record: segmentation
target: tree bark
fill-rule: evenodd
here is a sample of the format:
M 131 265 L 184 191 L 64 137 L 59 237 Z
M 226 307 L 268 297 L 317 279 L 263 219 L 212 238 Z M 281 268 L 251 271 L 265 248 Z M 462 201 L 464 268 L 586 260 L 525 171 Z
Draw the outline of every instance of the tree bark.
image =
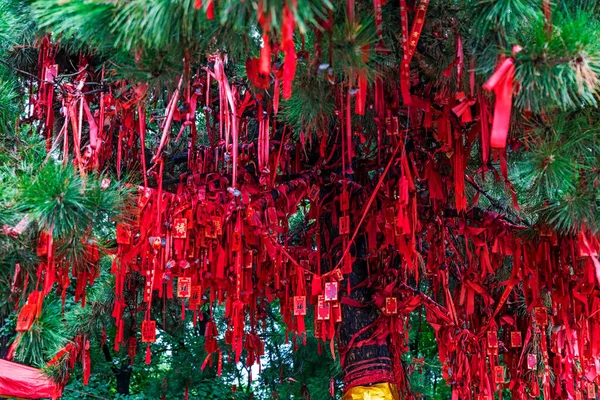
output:
M 374 327 L 369 327 L 380 315 L 379 309 L 371 304 L 372 292 L 366 285 L 357 288 L 359 284 L 364 283 L 368 277 L 368 269 L 366 259 L 366 244 L 363 236 L 359 236 L 355 243 L 353 255 L 356 259 L 353 264 L 352 272 L 348 275 L 342 283 L 342 290 L 347 290 L 349 279 L 351 290 L 347 298 L 366 306 L 358 307 L 342 304 L 342 319 L 340 333 L 340 349 L 346 352 L 342 365 L 345 389 L 355 386 L 366 386 L 383 382 L 394 383 L 394 374 L 391 355 L 387 344 L 370 344 L 356 348 L 357 343 L 372 336 Z
M 0 359 L 5 359 L 8 353 L 10 340 L 10 336 L 6 335 L 0 335 Z M 0 321 L 0 328 L 3 328 L 5 324 L 5 318 L 1 316 Z
M 129 395 L 130 389 L 130 383 L 132 370 L 131 366 L 129 362 L 124 362 L 118 369 L 113 363 L 113 359 L 107 344 L 103 344 L 102 349 L 103 353 L 107 362 L 111 363 L 111 369 L 115 375 L 117 387 L 117 394 Z

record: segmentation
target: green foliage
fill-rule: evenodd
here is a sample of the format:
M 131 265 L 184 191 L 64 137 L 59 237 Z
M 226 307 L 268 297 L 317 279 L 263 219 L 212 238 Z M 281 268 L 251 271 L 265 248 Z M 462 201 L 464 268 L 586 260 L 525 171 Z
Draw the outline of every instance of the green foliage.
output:
M 89 175 L 84 177 L 69 164 L 65 166 L 55 163 L 46 163 L 37 174 L 23 178 L 20 189 L 19 206 L 22 212 L 29 214 L 37 223 L 41 230 L 52 232 L 57 239 L 70 238 L 75 232 L 81 236 L 95 224 L 106 223 L 106 218 L 111 219 L 120 216 L 126 216 L 127 207 L 132 204 L 127 203 L 127 197 L 132 193 L 132 189 L 118 182 L 111 182 L 108 187 L 102 189 L 103 179 L 111 180 L 101 175 Z
M 0 66 L 0 130 L 8 131 L 14 123 L 19 112 L 19 105 L 18 101 L 19 96 L 17 83 L 13 76 L 8 72 L 4 66 Z
M 497 64 L 498 49 L 510 57 L 515 45 L 521 46 L 522 50 L 516 54 L 516 80 L 520 87 L 515 100 L 516 108 L 538 112 L 555 108 L 566 109 L 576 109 L 586 105 L 596 105 L 596 95 L 598 88 L 598 74 L 600 70 L 600 52 L 598 22 L 598 14 L 590 10 L 590 3 L 560 1 L 553 7 L 551 32 L 549 31 L 540 3 L 532 0 L 501 0 L 497 1 L 466 1 L 465 5 L 470 13 L 465 13 L 465 38 L 477 59 L 476 69 L 482 74 L 488 76 Z
M 379 57 L 375 55 L 371 54 L 367 61 L 365 59 L 364 48 L 370 49 L 375 46 L 377 39 L 374 20 L 370 16 L 359 21 L 337 25 L 334 28 L 331 47 L 332 47 L 332 52 L 331 58 L 334 70 L 339 77 L 343 77 L 347 80 L 351 79 L 356 73 L 360 73 L 372 79 L 376 74 L 375 66 L 379 63 L 376 62 Z
M 43 367 L 47 361 L 55 355 L 67 342 L 67 338 L 64 334 L 64 329 L 61 314 L 61 306 L 59 302 L 55 301 L 53 302 L 45 302 L 40 318 L 35 320 L 30 330 L 22 333 L 20 340 L 15 352 L 15 360 L 19 362 L 39 367 Z
M 552 226 L 562 233 L 573 233 L 584 226 L 597 232 L 600 227 L 600 216 L 598 208 L 600 200 L 597 171 L 600 151 L 599 128 L 595 123 L 597 111 L 558 113 L 536 126 L 532 133 L 528 153 L 523 149 L 515 154 L 514 161 L 511 167 L 511 177 L 520 195 L 520 202 L 528 213 L 540 223 Z
M 23 32 L 27 32 L 28 19 L 24 17 L 25 8 L 19 2 L 10 0 L 11 1 L 5 1 L 0 4 L 0 33 L 0 52 L 5 53 L 10 52 L 14 46 L 22 45 L 25 40 Z M 8 133 L 14 125 L 20 110 L 20 86 L 17 80 L 10 70 L 6 59 L 2 58 L 0 64 L 0 133 Z
M 73 37 L 77 39 L 75 43 L 76 47 L 83 48 L 90 46 L 103 48 L 105 43 L 104 40 L 114 40 L 114 36 L 109 34 L 113 16 L 112 12 L 115 8 L 114 2 L 106 1 L 65 1 L 48 0 L 33 3 L 32 10 L 34 18 L 38 21 L 40 29 L 50 31 L 67 39 Z
M 94 286 L 87 290 L 86 301 L 86 307 L 76 305 L 65 314 L 66 325 L 68 328 L 68 334 L 71 338 L 77 335 L 89 335 L 97 340 L 101 340 L 101 333 L 104 328 L 112 326 L 114 322 L 111 316 L 114 302 L 114 276 L 108 273 L 113 260 L 111 256 L 105 256 L 101 261 L 100 269 L 101 275 L 95 282 Z
M 297 134 L 304 130 L 307 134 L 313 134 L 328 128 L 332 118 L 332 113 L 335 109 L 334 99 L 331 93 L 328 89 L 329 84 L 322 76 L 314 75 L 310 75 L 305 78 L 308 82 L 304 82 L 304 80 L 299 80 L 300 85 L 295 87 L 290 98 L 282 103 L 280 117 L 287 123 L 292 126 Z
M 530 21 L 531 29 L 518 31 L 517 43 L 523 43 L 523 50 L 517 56 L 516 78 L 522 85 L 514 103 L 518 107 L 538 112 L 556 107 L 564 109 L 573 109 L 588 105 L 597 106 L 598 75 L 600 71 L 600 38 L 599 21 L 593 16 L 581 10 L 554 12 L 552 32 L 548 35 L 544 20 L 539 18 Z
M 437 343 L 434 332 L 430 325 L 424 319 L 425 310 L 419 309 L 419 311 L 410 315 L 410 322 L 409 349 L 404 358 L 410 372 L 409 378 L 411 387 L 415 394 L 420 394 L 427 399 L 446 399 L 451 397 L 451 387 L 443 380 L 441 371 L 442 367 L 438 354 L 438 350 Z

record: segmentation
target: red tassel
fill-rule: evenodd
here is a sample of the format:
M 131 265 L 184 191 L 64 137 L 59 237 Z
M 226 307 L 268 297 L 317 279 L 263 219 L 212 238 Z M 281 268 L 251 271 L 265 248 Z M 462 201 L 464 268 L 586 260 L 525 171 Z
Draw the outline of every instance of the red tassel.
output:
M 367 78 L 361 75 L 358 79 L 358 91 L 357 96 L 355 102 L 355 113 L 358 115 L 364 115 L 365 110 L 367 93 L 368 83 Z
M 207 19 L 211 20 L 214 19 L 214 0 L 207 0 L 207 11 L 206 16 L 207 14 Z
M 145 358 L 145 362 L 146 364 L 150 364 L 151 362 L 151 354 L 150 343 L 148 343 L 147 346 Z
M 406 4 L 406 0 L 400 0 L 400 7 L 402 23 L 402 32 L 403 38 L 402 42 L 403 52 L 403 60 L 401 66 L 401 76 L 400 80 L 402 97 L 405 105 L 412 105 L 412 101 L 410 91 L 410 64 L 415 51 L 424 25 L 427 8 L 429 0 L 419 0 L 417 7 L 410 35 L 408 35 L 408 16 Z
M 273 109 L 274 115 L 277 115 L 279 106 L 280 98 L 280 83 L 278 77 L 275 77 L 274 87 L 273 104 Z
M 283 72 L 283 96 L 286 100 L 290 98 L 292 91 L 292 82 L 294 78 L 296 69 L 296 62 L 297 58 L 294 46 L 293 34 L 295 23 L 294 17 L 288 7 L 286 5 L 283 10 L 282 33 L 282 46 L 285 53 Z
M 261 74 L 268 75 L 271 71 L 271 48 L 268 34 L 266 33 L 262 34 L 263 47 L 261 48 L 260 55 L 259 71 Z
M 91 372 L 90 344 L 89 341 L 86 337 L 83 342 L 82 356 L 83 378 L 83 384 L 87 386 Z
M 465 158 L 464 151 L 464 147 L 462 141 L 462 137 L 458 137 L 456 140 L 455 153 L 453 156 L 454 170 L 455 191 L 455 195 L 456 207 L 457 211 L 466 211 L 466 199 L 464 187 Z
M 481 129 L 481 139 L 482 155 L 482 159 L 484 166 L 489 162 L 490 148 L 490 140 L 489 127 L 487 102 L 484 96 L 479 96 L 480 119 Z
M 552 14 L 551 5 L 552 7 L 550 0 L 543 0 L 543 11 L 545 19 L 546 31 L 547 35 L 550 35 L 552 31 Z
M 217 373 L 217 375 L 220 377 L 222 375 L 222 371 L 223 357 L 222 351 L 219 351 L 218 356 Z

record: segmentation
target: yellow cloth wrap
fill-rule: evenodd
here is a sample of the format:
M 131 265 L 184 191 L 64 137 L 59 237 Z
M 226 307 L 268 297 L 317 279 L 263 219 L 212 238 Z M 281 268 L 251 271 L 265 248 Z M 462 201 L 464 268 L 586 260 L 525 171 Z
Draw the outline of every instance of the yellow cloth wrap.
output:
M 342 400 L 399 400 L 399 395 L 396 388 L 396 385 L 386 382 L 384 383 L 380 383 L 370 386 L 357 386 L 350 389 L 344 393 Z

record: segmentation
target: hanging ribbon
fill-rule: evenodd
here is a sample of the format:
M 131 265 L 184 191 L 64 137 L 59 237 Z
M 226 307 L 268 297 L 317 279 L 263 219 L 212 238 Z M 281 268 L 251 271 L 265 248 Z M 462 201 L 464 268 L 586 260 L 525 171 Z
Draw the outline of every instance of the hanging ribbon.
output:
M 412 100 L 410 92 L 410 64 L 417 47 L 418 42 L 424 25 L 426 13 L 429 2 L 429 0 L 419 0 L 416 11 L 410 35 L 408 37 L 408 16 L 406 0 L 400 0 L 400 8 L 402 23 L 402 40 L 403 56 L 401 64 L 400 79 L 401 93 L 404 104 L 408 106 L 412 105 Z
M 522 49 L 520 46 L 513 46 L 513 57 L 504 59 L 496 71 L 483 86 L 486 91 L 494 91 L 496 98 L 492 129 L 490 139 L 490 144 L 492 148 L 505 148 L 510 122 L 512 102 L 513 86 L 513 80 L 515 71 L 514 60 L 515 55 Z

